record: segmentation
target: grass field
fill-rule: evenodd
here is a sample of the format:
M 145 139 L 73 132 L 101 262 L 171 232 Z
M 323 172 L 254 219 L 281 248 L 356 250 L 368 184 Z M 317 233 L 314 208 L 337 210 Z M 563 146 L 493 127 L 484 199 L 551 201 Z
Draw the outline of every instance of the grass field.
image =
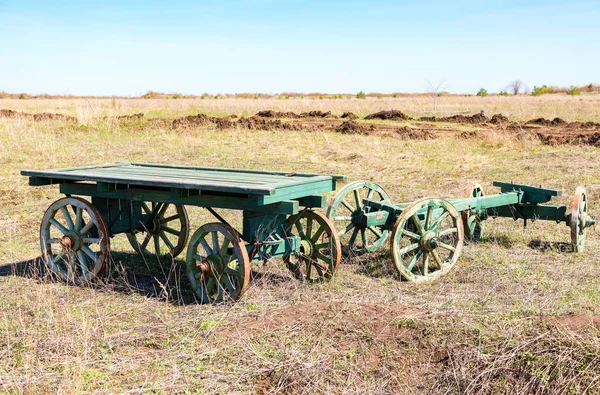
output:
M 174 117 L 201 112 L 212 115 L 251 115 L 260 110 L 354 112 L 361 115 L 393 107 L 415 117 L 432 110 L 432 99 L 417 99 L 287 100 L 143 100 L 0 100 L 0 108 L 30 112 L 55 112 L 79 117 L 79 123 L 0 118 L 0 393 L 414 393 L 598 393 L 600 373 L 600 239 L 592 228 L 583 254 L 570 253 L 568 226 L 540 221 L 523 228 L 522 221 L 489 219 L 482 242 L 466 245 L 460 261 L 448 275 L 433 283 L 414 284 L 398 280 L 387 249 L 343 263 L 333 283 L 310 286 L 295 281 L 278 259 L 253 268 L 256 277 L 246 295 L 236 304 L 209 306 L 194 303 L 181 262 L 161 262 L 136 256 L 123 235 L 114 238 L 108 280 L 94 287 L 76 287 L 49 281 L 39 272 L 39 224 L 45 209 L 59 196 L 56 187 L 31 188 L 18 171 L 128 161 L 343 174 L 351 180 L 368 179 L 387 189 L 395 202 L 408 202 L 423 196 L 460 197 L 471 182 L 480 181 L 488 193 L 493 193 L 492 180 L 504 180 L 562 189 L 565 194 L 554 202 L 569 205 L 576 185 L 586 186 L 592 215 L 600 217 L 600 152 L 598 147 L 569 145 L 549 146 L 533 141 L 440 138 L 435 140 L 405 140 L 324 132 L 219 130 L 206 127 L 181 130 L 101 117 L 142 112 L 148 117 Z M 600 95 L 574 97 L 545 95 L 541 97 L 441 97 L 436 104 L 438 110 L 506 113 L 519 120 L 560 117 L 569 121 L 600 121 Z M 202 209 L 190 209 L 191 231 L 214 219 Z M 236 212 L 223 212 L 227 220 L 240 227 L 242 217 Z

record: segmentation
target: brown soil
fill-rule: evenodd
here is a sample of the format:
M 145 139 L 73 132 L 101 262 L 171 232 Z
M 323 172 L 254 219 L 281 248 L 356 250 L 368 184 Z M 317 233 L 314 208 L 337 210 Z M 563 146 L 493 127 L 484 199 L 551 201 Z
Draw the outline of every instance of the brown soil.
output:
M 137 113 L 137 114 L 117 116 L 117 119 L 122 120 L 140 120 L 144 119 L 144 114 L 142 113 Z
M 290 118 L 294 119 L 299 118 L 335 118 L 330 111 L 324 112 L 317 110 L 306 112 L 299 114 L 292 112 L 281 112 L 270 110 L 263 110 L 265 111 L 260 111 L 255 115 L 259 117 L 272 118 Z
M 498 125 L 501 124 L 506 124 L 510 122 L 508 118 L 502 114 L 494 114 L 491 119 L 490 122 L 490 123 Z
M 434 139 L 437 137 L 433 133 L 427 130 L 419 129 L 414 129 L 405 125 L 404 127 L 399 128 L 395 131 L 398 138 L 406 140 L 427 140 Z
M 351 112 L 344 112 L 341 117 L 341 118 L 345 119 L 354 120 L 360 117 L 357 116 L 357 115 Z
M 55 120 L 66 121 L 77 122 L 77 118 L 60 114 L 54 113 L 43 113 L 33 114 L 22 112 L 15 111 L 7 109 L 0 109 L 0 117 L 9 118 L 20 118 L 29 120 L 40 121 Z
M 388 110 L 386 111 L 382 111 L 375 113 L 367 115 L 364 119 L 367 120 L 375 119 L 386 120 L 407 120 L 412 119 L 405 114 L 399 111 L 395 110 Z
M 446 122 L 466 124 L 483 124 L 487 123 L 491 120 L 484 115 L 480 113 L 469 116 L 463 115 L 456 115 L 448 117 L 423 117 L 419 118 L 420 121 L 431 122 Z
M 340 126 L 336 128 L 336 131 L 343 134 L 358 134 L 363 135 L 367 134 L 367 128 L 364 126 L 355 121 L 351 120 L 347 121 L 344 121 Z
M 552 324 L 558 327 L 564 328 L 572 330 L 581 330 L 592 329 L 592 328 L 600 330 L 600 316 L 578 315 L 568 315 L 549 317 L 543 317 L 543 320 Z

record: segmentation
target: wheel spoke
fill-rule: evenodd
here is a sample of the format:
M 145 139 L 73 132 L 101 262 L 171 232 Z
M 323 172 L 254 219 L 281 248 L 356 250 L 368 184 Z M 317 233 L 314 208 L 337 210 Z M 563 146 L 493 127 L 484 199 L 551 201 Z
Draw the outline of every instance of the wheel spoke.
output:
M 430 230 L 436 230 L 441 224 L 444 220 L 449 214 L 449 213 L 450 212 L 446 211 L 441 215 L 440 215 L 432 225 Z
M 428 206 L 427 209 L 424 227 L 425 230 L 429 230 L 431 219 L 433 211 L 433 207 L 432 206 Z
M 170 252 L 174 251 L 175 249 L 175 248 L 164 232 L 160 232 L 159 235 L 160 237 L 167 246 L 168 247 Z
M 343 201 L 342 199 L 341 204 L 345 207 L 352 213 L 353 213 L 357 210 L 348 203 L 344 200 Z
M 312 235 L 313 220 L 312 217 L 308 217 L 307 219 L 306 230 L 306 239 L 312 239 L 311 235 Z
M 352 246 L 354 243 L 358 234 L 359 229 L 358 228 L 354 228 L 354 230 L 352 234 L 348 243 L 349 246 Z
M 179 215 L 177 214 L 164 218 L 162 218 L 160 222 L 161 224 L 165 224 L 175 220 L 178 219 L 179 219 Z
M 354 228 L 354 224 L 352 223 L 351 223 L 347 225 L 345 229 L 339 232 L 338 233 L 338 237 L 340 237 L 340 238 L 345 234 L 349 232 L 350 230 Z
M 352 218 L 349 216 L 335 216 L 334 219 L 334 221 L 351 221 Z
M 174 235 L 179 237 L 181 234 L 181 232 L 166 226 L 161 228 L 162 230 L 163 231 Z
M 219 254 L 219 247 L 218 236 L 218 232 L 215 231 L 211 233 L 212 245 L 212 253 L 217 254 Z
M 52 260 L 56 265 L 56 261 L 57 261 L 63 258 L 65 254 L 65 251 L 59 251 L 53 258 L 52 256 Z
M 383 235 L 378 229 L 373 226 L 369 226 L 368 228 L 372 233 L 378 237 L 378 239 L 383 237 Z
M 55 219 L 53 218 L 52 217 L 49 221 L 50 223 L 56 227 L 64 234 L 70 233 L 68 232 L 70 231 L 66 228 Z
M 419 235 L 402 228 L 400 231 L 403 235 L 405 235 L 414 240 L 418 240 L 417 241 L 421 239 L 421 236 Z
M 87 258 L 85 253 L 81 250 L 80 249 L 77 253 L 78 259 L 82 274 L 85 277 L 90 270 L 89 269 L 86 262 L 87 262 Z
M 220 254 L 223 258 L 224 257 L 228 255 L 228 248 L 230 244 L 230 240 L 228 238 L 224 238 L 224 240 L 220 247 Z
M 299 219 L 297 219 L 295 223 L 295 225 L 301 238 L 304 239 L 306 239 L 307 238 L 305 233 L 303 229 Z
M 443 268 L 443 262 L 437 252 L 438 251 L 433 250 L 432 252 L 431 250 L 431 254 L 438 265 L 439 265 L 440 269 Z
M 357 189 L 356 188 L 353 192 L 355 203 L 357 208 L 359 208 L 361 207 L 361 203 L 359 194 L 359 190 Z
M 332 261 L 331 257 L 323 254 L 319 251 L 317 251 L 317 257 L 328 264 L 331 264 L 332 262 Z M 317 263 L 318 265 L 318 262 Z
M 207 255 L 209 255 L 213 253 L 212 249 L 210 248 L 208 244 L 204 238 L 200 238 L 200 243 L 207 253 Z
M 145 238 L 140 246 L 140 248 L 142 251 L 145 250 L 149 243 L 152 238 L 152 234 L 148 233 L 147 233 Z
M 325 228 L 323 227 L 319 227 L 319 229 L 315 232 L 314 236 L 310 239 L 313 243 L 316 243 L 324 232 L 325 230 Z
M 420 235 L 423 235 L 425 232 L 423 225 L 420 220 L 419 221 L 418 215 L 414 215 L 410 218 L 414 221 L 413 222 L 417 228 L 418 231 Z
M 76 215 L 75 226 L 74 230 L 76 231 L 80 231 L 80 230 L 83 225 L 83 212 L 82 208 L 78 207 L 76 209 Z
M 68 211 L 66 206 L 61 206 L 60 209 L 67 224 L 67 227 L 71 230 L 75 229 L 74 228 L 74 224 L 72 219 Z
M 101 239 L 99 238 L 82 238 L 82 242 L 87 245 L 92 244 L 99 243 Z
M 361 238 L 363 243 L 363 247 L 365 247 L 366 249 L 367 245 L 366 230 L 367 229 L 360 229 Z
M 157 233 L 153 235 L 153 241 L 155 253 L 157 255 L 161 255 L 160 240 L 160 238 L 159 233 Z
M 319 251 L 320 250 L 324 248 L 329 248 L 331 244 L 330 242 L 326 242 L 322 243 L 316 244 L 314 246 L 315 250 Z
M 374 193 L 374 190 L 370 188 L 368 188 L 368 192 L 366 197 L 367 199 L 371 199 Z
M 414 243 L 412 244 L 411 244 L 402 248 L 403 249 L 398 250 L 398 254 L 401 256 L 414 250 L 420 247 L 418 243 Z
M 146 202 L 140 202 L 141 204 L 142 209 L 147 213 L 145 214 L 152 214 L 152 210 L 147 206 Z
M 408 271 L 412 271 L 413 268 L 416 263 L 421 256 L 422 254 L 422 250 L 419 249 L 411 259 L 407 265 L 406 266 L 406 267 Z
M 80 235 L 84 236 L 89 233 L 89 232 L 95 224 L 91 219 L 88 223 L 83 226 L 79 233 Z
M 428 274 L 428 268 L 430 259 L 429 254 L 430 253 L 426 252 L 424 254 L 423 272 L 424 275 L 426 275 Z
M 453 246 L 442 242 L 438 242 L 438 246 L 447 250 L 454 252 L 457 249 Z
M 51 244 L 58 244 L 62 241 L 60 240 L 62 239 L 51 238 L 47 239 L 46 243 Z
M 96 253 L 89 248 L 89 247 L 84 245 L 84 246 L 81 247 L 81 250 L 88 256 L 92 259 L 92 260 L 94 264 L 97 260 L 97 256 Z
M 438 233 L 438 237 L 441 237 L 446 236 L 453 233 L 457 233 L 458 231 L 458 229 L 456 228 L 448 228 Z
M 204 259 L 205 258 L 197 254 L 193 254 L 193 259 L 196 261 L 200 261 L 201 263 Z

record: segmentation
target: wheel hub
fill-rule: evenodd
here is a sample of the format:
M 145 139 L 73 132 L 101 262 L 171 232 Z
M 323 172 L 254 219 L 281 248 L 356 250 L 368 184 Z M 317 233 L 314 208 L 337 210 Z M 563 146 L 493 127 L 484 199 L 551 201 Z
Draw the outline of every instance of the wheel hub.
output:
M 225 269 L 225 264 L 221 256 L 214 254 L 207 256 L 204 260 L 196 264 L 196 266 L 204 275 L 208 275 L 212 273 L 223 273 Z
M 300 250 L 304 255 L 312 257 L 314 248 L 312 242 L 309 240 L 307 240 L 303 239 L 302 241 L 301 239 Z
M 422 238 L 420 242 L 421 248 L 427 251 L 431 251 L 437 248 L 439 244 L 439 240 L 435 232 L 427 232 Z
M 76 251 L 80 249 L 82 244 L 82 240 L 80 235 L 74 233 L 65 235 L 60 239 L 60 244 L 63 249 L 68 250 Z

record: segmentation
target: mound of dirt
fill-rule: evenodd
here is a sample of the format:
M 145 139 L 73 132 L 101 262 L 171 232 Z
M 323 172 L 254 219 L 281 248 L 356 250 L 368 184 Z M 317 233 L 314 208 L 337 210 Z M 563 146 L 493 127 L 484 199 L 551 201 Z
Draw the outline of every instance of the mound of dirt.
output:
M 394 110 L 384 110 L 386 111 L 381 111 L 371 114 L 367 115 L 364 119 L 369 120 L 373 119 L 388 120 L 407 120 L 412 119 L 400 111 Z
M 419 121 L 430 122 L 446 122 L 468 124 L 482 124 L 487 123 L 491 120 L 482 113 L 478 113 L 470 116 L 462 115 L 457 115 L 446 117 L 442 117 L 438 118 L 434 116 L 435 117 L 423 117 L 419 118 Z
M 435 135 L 429 131 L 425 130 L 418 129 L 414 129 L 407 126 L 395 129 L 396 137 L 405 140 L 426 140 L 435 139 Z
M 139 113 L 130 115 L 125 115 L 117 116 L 118 121 L 119 120 L 140 120 L 144 119 L 144 114 L 142 113 Z
M 191 127 L 204 125 L 212 122 L 213 118 L 209 117 L 204 114 L 199 114 L 195 115 L 192 115 L 184 117 L 174 119 L 172 122 L 172 128 L 187 127 Z
M 562 119 L 558 117 L 557 117 L 552 120 L 550 120 L 543 118 L 538 118 L 527 121 L 526 124 L 531 125 L 537 125 L 549 127 L 556 126 L 562 126 L 567 125 L 567 122 Z
M 15 111 L 8 109 L 0 109 L 0 117 L 9 118 L 20 118 L 29 120 L 40 121 L 55 120 L 66 121 L 77 122 L 77 118 L 60 114 L 54 113 L 43 113 L 33 114 L 22 112 Z
M 468 139 L 479 138 L 480 136 L 480 134 L 476 131 L 464 131 L 459 134 L 459 138 L 464 139 Z
M 559 134 L 543 133 L 539 132 L 537 136 L 543 144 L 550 145 L 560 145 L 564 144 L 583 145 L 587 145 L 600 146 L 600 131 L 592 134 Z
M 497 124 L 495 125 L 501 124 L 505 124 L 509 123 L 509 121 L 508 117 L 507 117 L 502 114 L 494 114 L 491 119 L 490 122 L 492 124 Z
M 359 117 L 355 114 L 351 112 L 344 112 L 341 116 L 341 118 L 345 119 L 354 120 L 358 118 Z
M 335 129 L 338 132 L 344 134 L 357 134 L 364 135 L 368 134 L 367 128 L 353 120 L 347 120 L 349 121 L 344 121 L 340 126 Z
M 335 118 L 330 111 L 324 112 L 323 112 L 319 110 L 314 110 L 316 111 L 312 111 L 301 113 L 299 117 L 304 118 Z
M 254 130 L 280 130 L 293 131 L 310 130 L 307 128 L 303 127 L 303 125 L 286 122 L 283 122 L 279 120 L 271 120 L 265 119 L 258 117 L 252 117 L 248 118 L 241 118 L 233 124 L 243 129 Z
M 584 330 L 593 328 L 599 330 L 600 328 L 600 316 L 577 315 L 573 314 L 571 315 L 566 315 L 550 317 L 543 317 L 543 320 L 552 324 L 556 326 L 566 328 L 572 330 Z
M 270 110 L 263 110 L 265 111 L 260 111 L 255 115 L 259 117 L 272 118 L 297 118 L 301 117 L 297 114 L 293 112 L 281 112 Z

